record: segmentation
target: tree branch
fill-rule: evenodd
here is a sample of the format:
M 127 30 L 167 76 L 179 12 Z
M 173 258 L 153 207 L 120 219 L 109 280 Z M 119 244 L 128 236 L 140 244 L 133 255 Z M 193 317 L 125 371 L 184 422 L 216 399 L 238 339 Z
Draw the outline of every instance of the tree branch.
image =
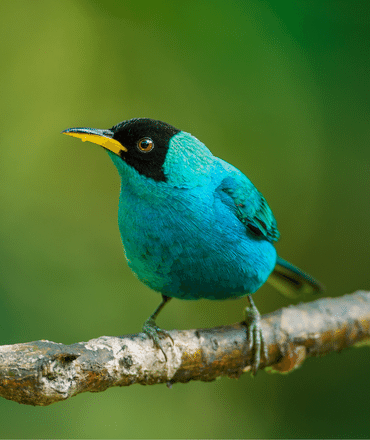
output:
M 136 383 L 148 385 L 165 382 L 169 387 L 174 383 L 193 380 L 212 381 L 221 375 L 236 378 L 250 369 L 251 353 L 247 350 L 245 325 L 239 324 L 208 329 L 170 331 L 174 345 L 168 337 L 162 340 L 168 359 L 166 363 L 162 352 L 154 347 L 152 341 L 142 333 L 117 337 L 104 336 L 89 341 L 66 345 L 44 340 L 0 347 L 0 396 L 23 404 L 38 405 L 47 405 L 87 391 L 98 392 L 114 386 L 126 386 Z M 308 356 L 320 356 L 364 342 L 370 345 L 370 292 L 359 291 L 339 298 L 322 298 L 312 302 L 284 308 L 262 317 L 262 326 L 270 360 L 261 359 L 261 368 L 269 367 L 280 372 L 287 372 L 299 367 Z

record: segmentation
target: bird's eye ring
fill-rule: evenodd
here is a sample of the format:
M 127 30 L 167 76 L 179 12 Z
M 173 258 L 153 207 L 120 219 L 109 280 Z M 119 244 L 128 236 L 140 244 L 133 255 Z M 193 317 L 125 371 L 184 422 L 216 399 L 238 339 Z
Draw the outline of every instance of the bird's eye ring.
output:
M 144 152 L 146 153 L 151 151 L 154 147 L 154 143 L 152 139 L 147 137 L 145 138 L 143 138 L 138 141 L 137 146 L 139 150 L 139 151 Z

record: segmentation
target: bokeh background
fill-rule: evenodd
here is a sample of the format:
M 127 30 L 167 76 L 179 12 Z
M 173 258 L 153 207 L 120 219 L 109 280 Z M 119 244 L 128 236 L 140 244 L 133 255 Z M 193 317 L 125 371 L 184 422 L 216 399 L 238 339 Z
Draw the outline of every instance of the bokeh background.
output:
M 68 344 L 100 336 L 138 332 L 161 298 L 137 281 L 125 264 L 117 224 L 119 177 L 107 154 L 100 147 L 60 135 L 61 130 L 73 126 L 110 127 L 123 119 L 147 117 L 163 120 L 197 136 L 217 155 L 243 170 L 267 199 L 276 216 L 282 237 L 277 247 L 279 253 L 323 281 L 330 297 L 370 287 L 369 264 L 370 222 L 370 103 L 370 7 L 368 1 L 204 1 L 170 1 L 14 0 L 0 3 L 0 100 L 0 314 L 1 344 L 47 339 Z M 185 385 L 118 388 L 97 394 L 87 393 L 48 407 L 30 407 L 0 399 L 0 437 L 130 437 L 134 438 L 189 437 L 333 437 L 344 438 L 369 437 L 369 348 L 356 348 L 322 358 L 308 360 L 299 370 L 285 376 L 260 372 L 254 380 L 247 373 L 237 381 L 225 378 L 211 383 L 190 383 Z M 164 328 L 194 328 L 232 323 L 241 320 L 245 299 L 223 303 L 174 301 L 162 313 L 157 323 Z M 290 304 L 288 300 L 266 285 L 254 297 L 262 314 Z

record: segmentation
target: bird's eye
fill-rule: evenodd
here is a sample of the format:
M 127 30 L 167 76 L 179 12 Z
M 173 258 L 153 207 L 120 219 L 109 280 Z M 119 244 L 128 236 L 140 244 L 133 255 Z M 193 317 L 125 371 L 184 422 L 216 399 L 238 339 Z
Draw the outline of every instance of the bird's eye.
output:
M 150 138 L 144 138 L 140 140 L 139 140 L 137 144 L 138 149 L 142 152 L 150 152 L 154 147 L 154 143 L 152 139 Z

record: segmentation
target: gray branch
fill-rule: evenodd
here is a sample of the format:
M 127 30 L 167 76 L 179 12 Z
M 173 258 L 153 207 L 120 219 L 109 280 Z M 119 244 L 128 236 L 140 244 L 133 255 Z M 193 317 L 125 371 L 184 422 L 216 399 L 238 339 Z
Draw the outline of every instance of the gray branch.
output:
M 87 391 L 98 392 L 114 386 L 126 386 L 137 383 L 145 385 L 165 383 L 169 386 L 175 383 L 193 380 L 211 381 L 221 376 L 237 378 L 243 373 L 250 370 L 251 354 L 247 348 L 245 326 L 239 323 L 229 326 L 194 330 L 170 331 L 174 344 L 168 337 L 162 340 L 168 359 L 166 363 L 162 352 L 154 347 L 152 341 L 142 333 L 117 337 L 104 336 L 89 341 L 66 345 L 45 340 L 4 346 L 0 346 L 0 396 L 23 404 L 38 405 L 48 405 Z M 370 344 L 370 292 L 359 291 L 339 298 L 322 298 L 312 302 L 284 308 L 262 317 L 262 326 L 270 360 L 262 359 L 260 368 L 269 367 L 280 372 L 288 372 L 300 366 L 307 357 L 320 356 L 358 344 Z

